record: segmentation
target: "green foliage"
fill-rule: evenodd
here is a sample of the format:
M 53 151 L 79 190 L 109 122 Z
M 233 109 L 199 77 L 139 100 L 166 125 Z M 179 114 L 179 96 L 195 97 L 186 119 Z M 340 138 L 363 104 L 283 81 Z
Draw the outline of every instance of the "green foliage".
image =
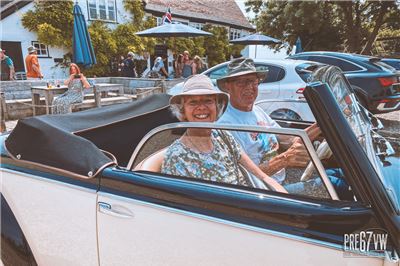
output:
M 369 53 L 371 46 L 379 32 L 388 27 L 399 27 L 400 19 L 400 12 L 399 5 L 394 1 L 363 1 L 359 0 L 351 1 L 281 1 L 271 0 L 267 1 L 259 0 L 246 0 L 246 7 L 256 13 L 256 21 L 257 30 L 276 38 L 280 39 L 293 45 L 299 36 L 302 40 L 304 50 L 326 50 Z
M 43 43 L 54 46 L 61 47 L 65 46 L 70 48 L 72 44 L 73 16 L 72 12 L 73 8 L 73 0 L 67 0 L 65 1 L 35 1 L 35 9 L 29 11 L 22 16 L 22 23 L 25 28 L 38 34 L 38 40 Z
M 103 22 L 99 21 L 93 21 L 88 29 L 94 49 L 96 57 L 97 63 L 92 68 L 84 70 L 86 75 L 90 76 L 94 75 L 99 76 L 103 76 L 107 75 L 110 71 L 110 56 L 115 55 L 117 51 L 117 40 L 113 38 L 112 30 L 109 29 Z
M 211 32 L 214 35 L 209 37 L 204 37 L 204 46 L 206 53 L 208 57 L 208 66 L 211 67 L 215 65 L 230 59 L 230 53 L 228 38 L 227 39 L 228 34 L 226 28 L 222 27 L 214 26 L 207 24 L 204 28 L 205 31 Z

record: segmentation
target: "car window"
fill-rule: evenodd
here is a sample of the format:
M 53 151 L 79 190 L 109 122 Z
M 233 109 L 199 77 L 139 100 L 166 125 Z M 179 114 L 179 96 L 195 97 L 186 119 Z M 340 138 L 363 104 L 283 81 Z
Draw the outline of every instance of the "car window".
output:
M 309 58 L 308 60 L 322 63 L 339 67 L 342 71 L 346 72 L 347 71 L 358 71 L 363 69 L 349 62 L 337 58 L 321 56 L 316 56 L 312 55 L 314 56 L 309 56 Z
M 136 171 L 148 171 L 161 174 L 203 182 L 209 182 L 221 185 L 232 185 L 249 189 L 268 189 L 266 185 L 240 161 L 243 143 L 239 142 L 242 136 L 266 140 L 267 151 L 261 156 L 249 148 L 247 155 L 258 164 L 267 163 L 277 156 L 281 157 L 292 145 L 279 145 L 278 140 L 286 142 L 295 141 L 297 136 L 279 133 L 266 133 L 259 131 L 248 132 L 236 130 L 223 130 L 215 129 L 211 131 L 213 147 L 211 151 L 197 152 L 204 146 L 201 137 L 196 137 L 192 128 L 174 128 L 160 131 L 148 139 L 133 155 L 132 162 L 128 167 Z M 274 169 L 269 175 L 284 186 L 292 194 L 321 198 L 327 198 L 331 197 L 321 177 L 320 171 L 325 175 L 336 174 L 320 164 L 319 169 L 311 162 L 310 155 L 304 154 L 305 165 L 290 165 L 281 169 Z M 305 146 L 301 140 L 297 138 L 299 145 Z M 313 149 L 312 145 L 305 148 L 309 150 Z M 194 136 L 190 141 L 187 136 Z
M 285 72 L 283 68 L 277 66 L 269 65 L 257 65 L 256 63 L 256 68 L 259 72 L 260 70 L 263 71 L 268 70 L 267 78 L 263 81 L 261 82 L 264 83 L 270 83 L 279 81 L 283 79 L 285 75 Z
M 211 79 L 218 79 L 223 77 L 227 75 L 228 69 L 227 70 L 227 65 L 225 65 L 221 67 L 214 70 L 207 74 Z

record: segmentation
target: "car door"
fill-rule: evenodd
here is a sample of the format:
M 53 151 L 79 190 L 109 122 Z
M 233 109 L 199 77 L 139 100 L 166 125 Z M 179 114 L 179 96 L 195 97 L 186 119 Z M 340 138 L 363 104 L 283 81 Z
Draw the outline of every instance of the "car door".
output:
M 153 131 L 151 135 L 145 137 L 133 155 L 127 169 L 114 168 L 103 171 L 98 196 L 98 237 L 100 265 L 107 265 L 281 265 L 322 265 L 328 261 L 332 265 L 345 264 L 347 258 L 343 255 L 342 234 L 354 230 L 369 221 L 373 224 L 374 218 L 368 207 L 356 202 L 346 202 L 324 199 L 319 200 L 295 195 L 290 195 L 202 180 L 167 175 L 140 169 L 143 161 L 150 160 L 155 152 L 166 147 L 159 143 L 168 140 L 173 142 L 174 136 L 182 134 L 182 127 L 167 125 Z M 382 265 L 382 259 L 363 257 L 352 261 L 355 265 Z M 264 133 L 299 133 L 295 130 L 272 129 L 263 130 Z M 308 140 L 307 147 L 313 159 L 317 159 Z M 140 167 L 132 171 L 131 167 Z M 303 132 L 299 137 L 305 138 Z M 172 133 L 164 134 L 168 130 Z
M 65 174 L 55 173 L 47 168 L 17 160 L 2 157 L 1 179 L 2 183 L 1 190 L 1 195 L 10 207 L 18 223 L 21 228 L 35 259 L 37 265 L 98 265 L 96 222 L 97 179 L 83 179 Z M 11 255 L 13 248 L 11 238 L 4 244 L 2 239 L 2 252 L 10 257 L 3 261 L 7 266 L 6 262 L 13 259 Z M 7 233 L 16 234 L 15 230 Z M 17 258 L 21 255 L 15 254 Z

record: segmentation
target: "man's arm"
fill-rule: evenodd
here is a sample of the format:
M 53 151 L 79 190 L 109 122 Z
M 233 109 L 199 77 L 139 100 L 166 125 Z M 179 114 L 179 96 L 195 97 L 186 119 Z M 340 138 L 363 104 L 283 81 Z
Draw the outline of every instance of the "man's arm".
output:
M 15 70 L 12 59 L 9 57 L 7 57 L 6 63 L 10 70 L 10 77 L 9 75 L 10 80 L 14 80 L 15 72 Z
M 43 78 L 43 76 L 40 71 L 39 63 L 37 57 L 34 57 L 32 60 L 32 68 L 35 73 L 38 73 L 39 77 L 42 78 Z

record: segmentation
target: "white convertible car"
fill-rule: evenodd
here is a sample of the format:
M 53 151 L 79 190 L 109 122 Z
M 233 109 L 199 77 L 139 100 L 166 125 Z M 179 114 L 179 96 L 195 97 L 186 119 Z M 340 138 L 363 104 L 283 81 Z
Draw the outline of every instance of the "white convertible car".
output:
M 313 71 L 313 81 L 303 92 L 323 133 L 322 144 L 316 149 L 303 130 L 309 123 L 280 121 L 282 128 L 251 127 L 236 125 L 218 125 L 206 123 L 177 123 L 168 110 L 169 95 L 155 95 L 133 103 L 101 108 L 65 115 L 41 116 L 20 120 L 13 132 L 1 136 L 1 261 L 6 265 L 399 265 L 400 241 L 400 195 L 399 158 L 394 152 L 389 143 L 376 132 L 379 128 L 358 105 L 350 86 L 339 70 L 333 67 L 321 67 Z M 167 147 L 184 133 L 187 127 L 202 127 L 233 131 L 235 130 L 296 136 L 301 138 L 308 152 L 310 163 L 306 168 L 286 169 L 286 183 L 304 184 L 304 190 L 294 194 L 285 194 L 272 191 L 261 184 L 251 181 L 247 187 L 185 177 L 166 175 L 152 169 L 159 151 Z M 351 201 L 341 199 L 327 175 L 326 168 L 341 168 L 354 196 Z M 321 186 L 307 188 L 307 180 L 320 180 Z M 252 180 L 244 169 L 242 174 Z

